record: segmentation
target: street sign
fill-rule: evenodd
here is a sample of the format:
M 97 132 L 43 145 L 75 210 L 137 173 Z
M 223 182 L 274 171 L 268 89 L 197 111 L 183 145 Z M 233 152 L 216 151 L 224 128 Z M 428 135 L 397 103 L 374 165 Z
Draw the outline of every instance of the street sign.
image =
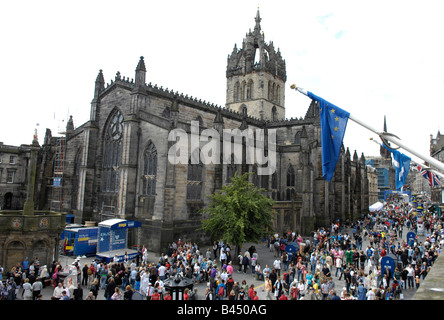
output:
M 298 251 L 298 249 L 296 249 L 296 247 L 292 245 L 287 245 L 285 249 L 285 251 L 291 254 L 293 254 L 293 253 Z
M 412 231 L 411 231 L 407 233 L 407 244 L 411 246 L 413 245 L 416 238 L 416 233 Z
M 387 267 L 387 265 L 392 274 L 394 274 L 393 273 L 395 269 L 395 262 L 393 258 L 389 256 L 384 256 L 381 260 L 381 273 Z

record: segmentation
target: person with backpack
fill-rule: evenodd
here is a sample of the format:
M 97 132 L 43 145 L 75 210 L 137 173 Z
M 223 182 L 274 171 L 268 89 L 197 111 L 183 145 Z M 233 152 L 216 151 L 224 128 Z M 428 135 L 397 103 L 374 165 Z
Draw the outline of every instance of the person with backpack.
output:
M 281 248 L 280 250 L 281 246 L 279 239 L 276 239 L 276 241 L 274 243 L 275 254 L 274 257 L 279 258 L 280 258 Z
M 223 300 L 223 299 L 225 295 L 225 285 L 224 280 L 221 279 L 219 284 L 218 285 L 216 289 L 216 294 L 217 298 L 215 299 L 219 300 Z
M 289 293 L 290 300 L 298 300 L 298 294 L 297 283 L 294 281 L 293 281 L 290 288 Z
M 99 288 L 98 280 L 96 278 L 96 281 L 95 279 L 91 285 L 90 290 L 93 294 L 96 299 L 97 299 Z
M 283 287 L 282 289 L 282 284 L 280 278 L 280 276 L 278 276 L 276 282 L 275 282 L 273 287 L 274 289 L 274 293 L 276 300 L 280 300 L 279 299 L 282 293 Z

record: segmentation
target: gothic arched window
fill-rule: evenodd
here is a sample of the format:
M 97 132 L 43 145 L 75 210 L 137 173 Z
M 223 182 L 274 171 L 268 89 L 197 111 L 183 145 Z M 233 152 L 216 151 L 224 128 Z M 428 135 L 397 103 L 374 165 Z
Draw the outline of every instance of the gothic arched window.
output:
M 301 143 L 301 136 L 302 132 L 300 131 L 298 131 L 295 136 L 295 143 L 296 145 L 300 145 Z
M 294 187 L 295 185 L 295 171 L 292 165 L 290 165 L 287 171 L 287 187 Z
M 203 165 L 201 161 L 197 164 L 193 164 L 190 157 L 188 165 L 187 180 L 187 200 L 200 200 L 202 196 L 202 189 L 203 181 L 202 183 L 203 173 Z M 195 152 L 199 152 L 198 150 Z
M 234 88 L 234 100 L 235 102 L 240 100 L 240 86 L 239 82 L 236 82 Z
M 237 170 L 237 167 L 235 163 L 235 159 L 233 154 L 231 154 L 231 162 L 227 164 L 227 169 L 226 182 L 229 183 L 231 182 L 231 178 L 234 177 L 235 174 Z
M 277 174 L 276 170 L 272 175 L 271 180 L 272 189 L 277 189 L 278 187 Z
M 272 113 L 271 115 L 272 121 L 276 121 L 278 120 L 277 117 L 277 110 L 275 106 L 273 106 L 271 113 Z
M 274 83 L 272 83 L 272 87 L 271 92 L 272 90 L 271 95 L 272 93 L 271 100 L 272 101 L 276 101 L 276 84 Z
M 143 184 L 142 193 L 145 195 L 156 195 L 156 186 L 157 164 L 157 150 L 154 144 L 150 142 L 145 150 L 144 154 L 143 165 Z
M 273 100 L 272 86 L 272 82 L 270 80 L 268 83 L 268 100 L 271 101 Z
M 280 103 L 280 87 L 278 84 L 276 87 L 275 98 L 275 102 Z
M 253 97 L 253 80 L 250 79 L 248 82 L 247 89 L 247 97 L 245 98 L 249 99 L 252 99 Z
M 117 110 L 112 113 L 109 119 L 104 134 L 104 152 L 103 163 L 102 192 L 111 192 L 115 193 L 118 191 L 120 179 L 120 170 L 122 146 L 123 120 L 123 115 Z
M 262 181 L 259 178 L 258 173 L 257 164 L 254 164 L 252 170 L 252 182 L 256 187 L 260 188 L 261 186 L 260 182 Z
M 268 192 L 269 186 L 269 175 L 262 175 L 260 176 L 261 182 L 261 187 L 267 190 Z
M 295 175 L 295 171 L 292 165 L 290 165 L 287 171 L 287 185 L 286 196 L 286 200 L 292 200 L 292 199 L 295 194 L 295 182 L 296 178 Z

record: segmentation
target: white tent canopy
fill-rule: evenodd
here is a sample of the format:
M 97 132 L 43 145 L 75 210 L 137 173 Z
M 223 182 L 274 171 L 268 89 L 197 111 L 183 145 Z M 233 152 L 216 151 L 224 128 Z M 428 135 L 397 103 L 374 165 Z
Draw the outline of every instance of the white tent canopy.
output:
M 371 212 L 375 212 L 383 209 L 383 204 L 381 202 L 377 202 L 373 204 L 374 205 L 369 206 L 369 211 Z

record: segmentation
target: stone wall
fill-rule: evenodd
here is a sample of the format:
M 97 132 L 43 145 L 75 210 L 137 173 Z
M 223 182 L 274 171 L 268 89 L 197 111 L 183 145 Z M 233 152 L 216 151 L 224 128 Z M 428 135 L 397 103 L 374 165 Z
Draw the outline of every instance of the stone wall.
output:
M 22 262 L 24 257 L 28 257 L 30 261 L 39 256 L 40 265 L 50 264 L 53 260 L 57 260 L 59 255 L 59 244 L 60 236 L 64 229 L 65 225 L 66 215 L 61 213 L 36 211 L 32 216 L 25 215 L 20 211 L 0 211 L 0 265 L 5 266 L 5 272 L 9 271 L 15 265 Z

